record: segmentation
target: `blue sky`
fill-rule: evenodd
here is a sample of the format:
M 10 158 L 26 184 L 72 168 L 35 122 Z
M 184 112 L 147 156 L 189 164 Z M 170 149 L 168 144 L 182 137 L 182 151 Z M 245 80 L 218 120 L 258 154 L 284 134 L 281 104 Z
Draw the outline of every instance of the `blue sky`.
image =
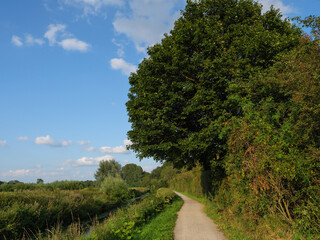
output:
M 10 0 L 1 0 L 0 5 L 0 157 L 0 180 L 7 181 L 14 179 L 26 182 L 35 182 L 37 178 L 42 178 L 46 182 L 57 180 L 81 180 L 94 179 L 93 175 L 101 160 L 115 159 L 123 166 L 128 163 L 135 163 L 142 166 L 147 172 L 160 165 L 149 158 L 140 162 L 133 153 L 126 150 L 125 145 L 131 144 L 125 136 L 130 127 L 125 106 L 129 87 L 128 80 L 129 73 L 135 71 L 139 63 L 146 56 L 146 47 L 160 41 L 164 32 L 169 32 L 185 5 L 185 0 Z M 272 4 L 281 9 L 285 16 L 306 16 L 312 14 L 317 15 L 320 8 L 320 0 L 260 0 L 266 10 Z

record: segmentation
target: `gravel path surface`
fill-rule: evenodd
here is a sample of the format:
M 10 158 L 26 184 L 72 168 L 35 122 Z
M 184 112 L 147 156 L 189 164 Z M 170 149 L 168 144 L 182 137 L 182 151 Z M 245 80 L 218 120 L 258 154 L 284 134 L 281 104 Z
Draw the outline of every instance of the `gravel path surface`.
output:
M 178 213 L 178 217 L 174 231 L 174 239 L 177 240 L 228 240 L 208 216 L 204 212 L 204 206 L 200 203 L 179 193 L 175 193 L 178 195 L 185 201 L 181 209 Z

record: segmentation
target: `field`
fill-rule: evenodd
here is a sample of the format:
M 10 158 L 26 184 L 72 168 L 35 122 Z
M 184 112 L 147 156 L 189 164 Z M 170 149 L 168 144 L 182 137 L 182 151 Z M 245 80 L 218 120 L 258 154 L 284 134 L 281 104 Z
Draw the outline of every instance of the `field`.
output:
M 2 186 L 0 194 L 0 239 L 126 239 L 130 236 L 138 236 L 143 229 L 145 224 L 150 222 L 155 216 L 164 210 L 175 200 L 175 210 L 170 210 L 167 214 L 175 214 L 181 204 L 181 200 L 177 202 L 175 195 L 171 190 L 162 188 L 146 197 L 146 193 L 150 190 L 146 188 L 131 188 L 127 197 L 116 198 L 107 194 L 99 188 L 90 187 L 76 190 L 71 187 L 67 187 L 68 182 L 62 184 L 64 189 L 46 186 L 36 186 L 30 185 L 11 187 L 5 186 L 6 190 Z M 169 231 L 172 235 L 174 220 Z M 143 196 L 141 199 L 136 197 L 141 195 Z M 64 190 L 68 188 L 73 190 Z
M 78 190 L 62 190 L 59 188 L 53 188 L 47 186 L 42 188 L 38 187 L 30 191 L 30 187 L 25 186 L 26 190 L 19 189 L 22 185 L 15 189 L 10 188 L 10 191 L 4 191 L 0 192 L 0 239 L 18 239 L 35 237 L 39 232 L 43 232 L 47 229 L 51 229 L 58 226 L 64 228 L 74 222 L 91 222 L 99 215 L 121 206 L 127 200 L 120 198 L 112 198 L 99 189 L 91 187 Z M 130 197 L 143 194 L 146 189 L 135 189 L 130 191 Z M 66 189 L 66 184 L 64 184 Z

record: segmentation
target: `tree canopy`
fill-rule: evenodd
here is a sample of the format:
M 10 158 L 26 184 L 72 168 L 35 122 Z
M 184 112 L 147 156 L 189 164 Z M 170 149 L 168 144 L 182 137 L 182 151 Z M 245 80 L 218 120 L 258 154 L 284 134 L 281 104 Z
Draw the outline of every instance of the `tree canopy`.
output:
M 128 133 L 128 137 L 133 143 L 130 147 L 140 159 L 150 157 L 158 161 L 168 161 L 179 167 L 192 166 L 198 161 L 205 167 L 214 166 L 219 168 L 222 157 L 226 151 L 225 125 L 229 118 L 243 114 L 239 104 L 247 94 L 246 87 L 250 80 L 250 76 L 273 65 L 279 53 L 286 52 L 298 44 L 301 33 L 299 29 L 290 24 L 288 20 L 284 20 L 278 10 L 272 8 L 264 14 L 261 13 L 261 5 L 251 0 L 201 0 L 199 1 L 188 1 L 182 15 L 175 23 L 174 29 L 163 38 L 161 42 L 148 49 L 149 58 L 144 59 L 139 66 L 137 72 L 132 74 L 129 79 L 131 87 L 128 94 L 129 99 L 126 105 L 132 128 Z
M 99 167 L 94 175 L 95 178 L 97 182 L 102 182 L 104 179 L 105 178 L 109 176 L 114 177 L 118 177 L 120 176 L 121 166 L 119 163 L 114 160 L 104 160 L 106 161 L 102 161 L 99 163 Z
M 122 168 L 121 173 L 122 178 L 123 178 L 130 187 L 139 187 L 141 186 L 141 182 L 144 173 L 142 167 L 132 163 L 131 164 L 127 164 Z

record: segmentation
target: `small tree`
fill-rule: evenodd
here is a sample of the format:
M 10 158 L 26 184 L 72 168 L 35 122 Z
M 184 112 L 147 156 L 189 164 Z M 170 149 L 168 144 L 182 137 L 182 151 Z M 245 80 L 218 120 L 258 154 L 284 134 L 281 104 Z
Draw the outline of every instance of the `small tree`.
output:
M 44 183 L 43 179 L 38 178 L 37 180 L 37 184 L 43 184 Z
M 99 167 L 94 175 L 95 178 L 98 183 L 101 183 L 104 179 L 105 178 L 109 176 L 116 177 L 120 176 L 121 166 L 119 163 L 114 160 L 105 160 L 100 162 Z

